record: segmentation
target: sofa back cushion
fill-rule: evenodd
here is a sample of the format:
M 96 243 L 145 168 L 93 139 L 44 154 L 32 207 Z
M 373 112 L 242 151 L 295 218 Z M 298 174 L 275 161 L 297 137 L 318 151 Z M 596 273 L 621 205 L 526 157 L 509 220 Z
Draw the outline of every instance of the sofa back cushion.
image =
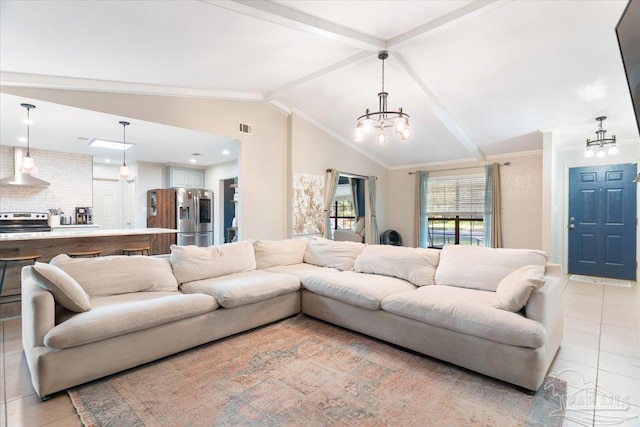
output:
M 256 264 L 257 269 L 265 269 L 273 267 L 299 264 L 303 262 L 304 256 L 308 243 L 307 239 L 302 238 L 300 239 L 292 239 L 277 241 L 258 240 L 253 242 Z
M 161 291 L 178 291 L 178 284 L 172 272 L 170 261 L 166 259 L 144 256 L 110 256 L 90 258 L 71 258 L 66 255 L 58 255 L 49 263 L 61 269 L 78 282 L 91 298 L 136 292 Z
M 187 283 L 196 280 L 201 280 L 235 273 L 256 270 L 256 262 L 253 245 L 248 241 L 241 241 L 232 243 L 206 247 L 172 245 L 170 259 L 174 274 L 179 283 Z
M 483 290 L 495 291 L 501 280 L 513 271 L 528 265 L 546 265 L 549 258 L 549 254 L 541 250 L 490 248 L 479 246 L 447 245 L 441 250 L 440 261 L 436 270 L 435 281 L 437 285 L 444 285 Z
M 304 262 L 323 267 L 330 267 L 345 271 L 353 269 L 355 260 L 363 250 L 365 245 L 361 243 L 346 241 L 333 241 L 319 237 L 315 237 L 309 241 L 304 257 Z
M 433 285 L 435 282 L 435 274 L 441 251 L 434 249 L 414 248 L 385 245 L 367 245 L 355 261 L 354 268 L 356 272 L 376 274 L 395 277 L 406 280 L 417 286 Z

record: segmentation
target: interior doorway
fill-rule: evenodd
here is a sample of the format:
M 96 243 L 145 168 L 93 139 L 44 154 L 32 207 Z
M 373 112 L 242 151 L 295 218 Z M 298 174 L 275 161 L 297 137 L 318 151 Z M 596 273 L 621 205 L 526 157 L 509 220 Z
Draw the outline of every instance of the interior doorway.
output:
M 568 267 L 568 273 L 614 278 L 636 280 L 636 235 L 637 189 L 634 180 L 637 173 L 636 166 L 630 164 L 569 168 Z
M 236 215 L 236 210 L 238 199 L 238 187 L 237 183 L 238 181 L 237 177 L 222 180 L 223 196 L 223 211 L 222 209 L 223 219 L 224 243 L 229 243 L 237 241 L 238 231 Z

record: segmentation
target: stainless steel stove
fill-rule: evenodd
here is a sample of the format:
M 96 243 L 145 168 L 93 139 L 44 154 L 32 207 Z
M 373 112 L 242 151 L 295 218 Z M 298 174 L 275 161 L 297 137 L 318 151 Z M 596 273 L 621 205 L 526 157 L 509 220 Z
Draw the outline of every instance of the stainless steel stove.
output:
M 0 212 L 0 233 L 19 233 L 42 232 L 47 232 L 51 231 L 51 227 L 48 224 L 49 213 L 33 212 Z

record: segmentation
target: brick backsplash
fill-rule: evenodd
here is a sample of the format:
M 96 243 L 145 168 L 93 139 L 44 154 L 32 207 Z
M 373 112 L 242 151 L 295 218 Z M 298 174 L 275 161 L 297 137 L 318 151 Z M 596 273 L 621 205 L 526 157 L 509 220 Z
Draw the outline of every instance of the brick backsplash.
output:
M 92 187 L 93 171 L 92 156 L 86 155 L 31 149 L 30 153 L 33 158 L 38 169 L 37 177 L 51 183 L 50 187 L 24 187 L 0 186 L 0 211 L 5 212 L 25 211 L 30 212 L 45 212 L 50 208 L 62 208 L 67 215 L 74 215 L 76 206 L 92 206 Z M 1 146 L 0 151 L 0 178 L 5 178 L 14 174 L 14 147 Z

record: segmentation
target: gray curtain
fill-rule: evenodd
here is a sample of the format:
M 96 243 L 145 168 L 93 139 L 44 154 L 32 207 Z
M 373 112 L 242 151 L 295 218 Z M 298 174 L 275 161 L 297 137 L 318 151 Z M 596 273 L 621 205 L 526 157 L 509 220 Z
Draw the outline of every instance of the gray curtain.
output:
M 500 248 L 503 246 L 502 241 L 501 217 L 500 182 L 499 164 L 495 163 L 485 167 L 486 172 L 485 191 L 484 216 L 483 218 L 484 228 L 484 242 L 486 247 Z
M 371 176 L 366 181 L 368 188 L 368 200 L 366 201 L 368 209 L 367 209 L 365 217 L 365 236 L 364 243 L 371 244 L 378 244 L 378 228 L 375 209 L 376 203 L 376 187 L 377 177 Z
M 428 231 L 428 219 L 426 198 L 427 190 L 427 184 L 428 172 L 424 171 L 418 171 L 416 174 L 415 185 L 414 208 L 414 245 L 417 247 L 426 247 L 430 246 L 430 239 Z
M 330 214 L 331 204 L 333 200 L 338 183 L 339 177 L 339 173 L 334 169 L 327 169 L 325 179 L 324 204 L 324 221 L 325 225 L 324 230 L 324 237 L 331 240 L 331 225 Z

